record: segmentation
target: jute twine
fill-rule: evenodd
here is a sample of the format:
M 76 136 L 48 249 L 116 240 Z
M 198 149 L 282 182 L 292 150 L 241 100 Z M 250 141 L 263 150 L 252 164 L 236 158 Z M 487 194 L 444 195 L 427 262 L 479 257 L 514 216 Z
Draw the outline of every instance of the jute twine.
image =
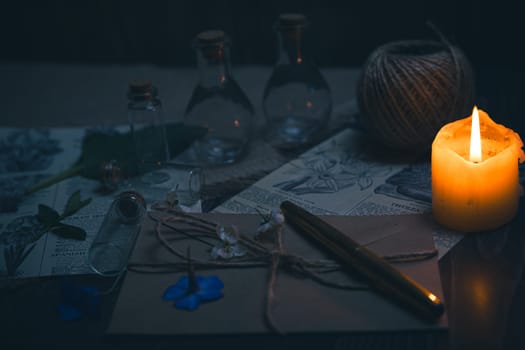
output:
M 277 333 L 286 333 L 279 327 L 274 319 L 272 311 L 276 297 L 275 292 L 278 270 L 284 271 L 300 278 L 308 278 L 328 287 L 349 290 L 368 290 L 367 286 L 358 282 L 337 281 L 330 278 L 330 273 L 341 270 L 342 266 L 338 262 L 327 259 L 310 259 L 286 251 L 283 242 L 283 227 L 276 229 L 273 243 L 265 244 L 240 233 L 239 242 L 248 251 L 245 256 L 227 260 L 210 258 L 212 256 L 188 258 L 184 250 L 188 245 L 182 240 L 189 240 L 210 248 L 221 242 L 216 232 L 216 227 L 221 224 L 198 216 L 181 212 L 162 204 L 155 204 L 149 216 L 156 221 L 155 235 L 159 243 L 177 259 L 170 263 L 129 263 L 126 269 L 139 273 L 158 273 L 179 272 L 187 270 L 189 261 L 196 270 L 260 267 L 269 267 L 269 273 L 266 291 L 264 318 L 269 329 Z M 437 249 L 401 253 L 382 257 L 392 264 L 426 260 L 437 255 Z M 386 237 L 364 243 L 365 247 Z
M 388 43 L 374 50 L 365 63 L 357 84 L 357 96 L 362 122 L 376 139 L 389 148 L 412 153 L 421 153 L 429 150 L 436 134 L 442 126 L 449 122 L 468 116 L 473 108 L 475 91 L 473 70 L 467 58 L 461 50 L 445 41 L 408 40 Z

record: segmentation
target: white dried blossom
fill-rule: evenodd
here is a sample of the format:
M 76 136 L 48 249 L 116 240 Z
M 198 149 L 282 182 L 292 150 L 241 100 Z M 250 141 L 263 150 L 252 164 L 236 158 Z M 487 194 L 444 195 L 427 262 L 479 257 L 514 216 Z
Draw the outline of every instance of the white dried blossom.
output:
M 239 245 L 235 244 L 236 245 L 231 245 L 217 246 L 213 247 L 210 253 L 213 259 L 219 259 L 217 258 L 227 259 L 244 256 L 246 254 L 246 250 Z
M 242 246 L 238 244 L 239 238 L 238 228 L 234 225 L 225 226 L 221 225 L 217 225 L 216 232 L 221 242 L 220 244 L 212 248 L 211 253 L 212 258 L 216 259 L 219 258 L 227 259 L 244 256 L 246 254 L 246 250 Z
M 234 225 L 222 226 L 224 225 L 217 225 L 216 230 L 216 232 L 219 237 L 222 241 L 227 243 L 231 245 L 232 244 L 236 244 L 239 238 L 238 228 Z
M 279 209 L 273 208 L 269 215 L 263 216 L 263 220 L 257 230 L 255 237 L 258 238 L 262 234 L 271 232 L 277 229 L 282 227 L 285 221 L 284 215 L 282 213 Z

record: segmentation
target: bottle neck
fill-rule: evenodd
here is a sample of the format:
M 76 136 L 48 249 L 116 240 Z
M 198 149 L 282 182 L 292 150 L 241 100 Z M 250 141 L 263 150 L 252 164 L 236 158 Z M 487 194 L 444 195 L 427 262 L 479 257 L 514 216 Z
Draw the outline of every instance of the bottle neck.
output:
M 161 108 L 161 103 L 158 97 L 156 87 L 151 87 L 153 88 L 143 90 L 139 90 L 131 88 L 128 91 L 127 98 L 128 96 L 128 109 L 135 110 L 151 110 L 156 111 Z
M 226 83 L 231 77 L 231 71 L 229 53 L 229 46 L 224 43 L 218 43 L 202 46 L 198 46 L 195 48 L 197 56 L 197 61 L 200 77 L 200 85 L 207 88 L 215 87 L 219 87 Z
M 305 52 L 304 37 L 305 31 L 303 26 L 293 26 L 295 27 L 277 28 L 279 51 L 278 64 L 302 64 L 304 61 L 304 50 Z
M 157 112 L 160 111 L 161 107 L 161 103 L 159 99 L 157 98 L 151 98 L 153 99 L 135 100 L 129 100 L 128 103 L 128 109 L 131 110 L 140 111 L 140 110 Z

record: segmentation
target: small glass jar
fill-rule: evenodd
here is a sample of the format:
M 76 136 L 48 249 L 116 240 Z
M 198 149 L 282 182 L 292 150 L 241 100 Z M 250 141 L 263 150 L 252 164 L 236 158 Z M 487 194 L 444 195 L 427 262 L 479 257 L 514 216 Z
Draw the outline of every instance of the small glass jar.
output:
M 200 33 L 194 40 L 193 47 L 196 53 L 200 77 L 197 85 L 194 89 L 185 112 L 184 120 L 186 124 L 199 126 L 207 129 L 207 134 L 196 141 L 193 145 L 199 163 L 205 166 L 219 165 L 233 163 L 239 160 L 247 150 L 252 136 L 253 118 L 253 108 L 249 100 L 231 74 L 229 53 L 230 41 L 223 31 L 215 30 Z
M 92 270 L 97 273 L 104 276 L 117 276 L 125 269 L 137 236 L 140 230 L 146 210 L 146 203 L 143 197 L 138 192 L 132 191 L 126 191 L 119 194 L 110 206 L 105 216 L 100 228 L 89 249 L 88 256 L 88 263 Z
M 204 173 L 201 168 L 182 164 L 168 163 L 166 169 L 170 175 L 170 188 L 167 193 L 167 201 L 174 205 L 178 205 L 186 209 L 192 207 L 201 200 L 202 190 L 205 182 Z
M 170 158 L 169 149 L 166 136 L 165 126 L 162 113 L 162 107 L 157 88 L 152 85 L 151 81 L 147 80 L 134 80 L 129 83 L 128 94 L 128 118 L 130 129 L 133 139 L 137 161 L 138 173 L 143 174 L 156 170 L 165 164 Z M 161 182 L 163 177 L 161 172 L 155 174 L 161 178 L 153 181 L 154 176 L 148 175 L 152 178 L 146 182 Z
M 278 148 L 293 148 L 310 143 L 318 132 L 327 126 L 330 116 L 332 105 L 331 93 L 328 85 L 319 70 L 311 60 L 306 49 L 306 43 L 305 36 L 308 23 L 305 16 L 301 14 L 281 14 L 275 27 L 278 41 L 278 58 L 270 77 L 265 87 L 263 97 L 263 109 L 267 124 L 266 138 L 270 143 Z

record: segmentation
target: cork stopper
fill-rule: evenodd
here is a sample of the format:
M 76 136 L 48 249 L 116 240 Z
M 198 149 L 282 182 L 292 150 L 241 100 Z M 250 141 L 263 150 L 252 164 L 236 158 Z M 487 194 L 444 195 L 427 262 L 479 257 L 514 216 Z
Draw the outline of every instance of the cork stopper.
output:
M 292 26 L 301 26 L 306 24 L 306 16 L 302 14 L 298 13 L 287 13 L 285 14 L 281 14 L 279 17 L 279 26 L 287 27 Z
M 129 82 L 129 91 L 134 94 L 138 94 L 142 93 L 151 92 L 152 88 L 152 82 L 149 80 L 133 80 Z
M 220 30 L 208 30 L 210 31 L 205 31 L 198 34 L 196 38 L 197 39 L 197 43 L 202 45 L 206 45 L 218 43 L 224 41 L 226 38 L 224 31 Z
M 137 79 L 129 82 L 128 87 L 127 95 L 128 99 L 134 101 L 138 101 L 149 100 L 157 97 L 158 92 L 157 88 L 153 85 L 151 80 L 141 80 Z

